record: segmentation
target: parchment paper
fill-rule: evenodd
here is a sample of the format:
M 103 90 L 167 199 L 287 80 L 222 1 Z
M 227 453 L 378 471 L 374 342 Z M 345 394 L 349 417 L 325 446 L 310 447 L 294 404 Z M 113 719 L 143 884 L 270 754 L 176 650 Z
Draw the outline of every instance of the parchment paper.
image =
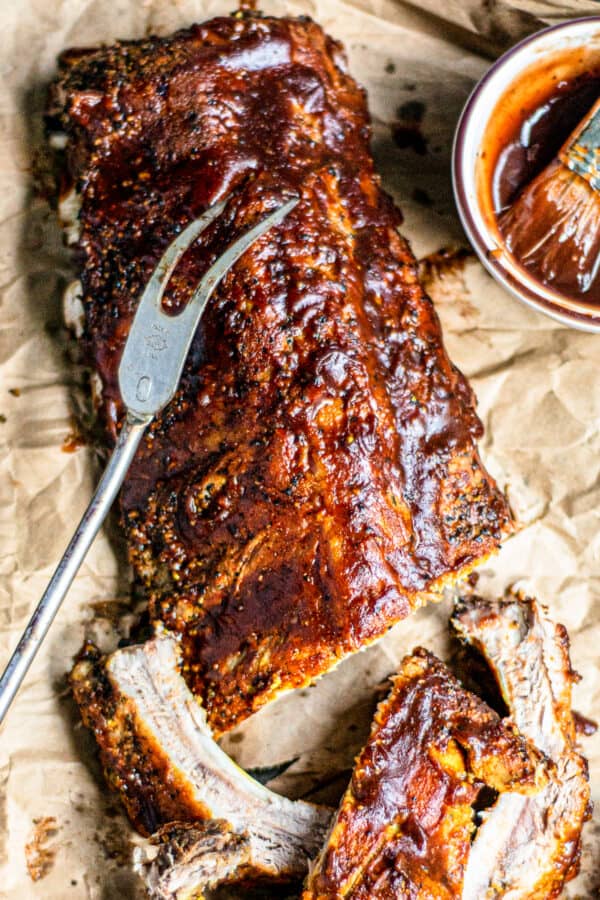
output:
M 159 33 L 233 9 L 236 0 L 6 0 L 0 9 L 0 116 L 0 652 L 0 662 L 6 660 L 85 506 L 98 471 L 90 446 L 63 453 L 80 393 L 81 372 L 67 359 L 65 334 L 60 331 L 59 293 L 71 274 L 53 213 L 32 193 L 31 167 L 40 142 L 44 86 L 53 73 L 56 55 L 65 47 Z M 433 280 L 430 288 L 443 322 L 450 355 L 474 383 L 486 432 L 482 449 L 487 465 L 507 491 L 524 528 L 482 572 L 480 590 L 496 594 L 514 582 L 543 599 L 571 632 L 573 661 L 583 678 L 575 693 L 577 709 L 600 719 L 600 676 L 596 661 L 600 648 L 600 375 L 599 338 L 560 327 L 506 295 L 472 258 L 463 270 Z M 110 527 L 96 542 L 5 725 L 0 738 L 0 897 L 62 899 L 136 897 L 129 861 L 131 831 L 100 776 L 91 738 L 84 732 L 65 689 L 64 675 L 87 630 L 108 647 L 114 639 L 111 621 L 127 607 L 129 578 L 118 537 Z M 418 256 L 465 242 L 453 206 L 449 176 L 450 141 L 462 104 L 494 54 L 542 24 L 598 11 L 597 2 L 495 2 L 491 0 L 427 0 L 415 5 L 392 0 L 269 0 L 261 5 L 267 13 L 308 13 L 347 45 L 352 73 L 367 87 L 374 121 L 374 148 L 386 188 L 393 192 L 405 212 L 405 230 Z M 446 655 L 448 604 L 428 608 L 400 625 L 376 646 L 351 658 L 312 688 L 282 698 L 225 739 L 224 746 L 245 768 L 296 760 L 271 786 L 290 795 L 335 801 L 345 786 L 352 760 L 367 733 L 378 685 L 416 643 Z M 568 888 L 569 897 L 596 898 L 600 889 L 600 737 L 584 740 L 598 812 L 587 828 L 582 876 Z M 407 101 L 424 103 L 422 128 L 427 144 L 425 156 L 394 144 L 393 133 Z M 25 865 L 26 853 L 48 873 L 34 884 Z

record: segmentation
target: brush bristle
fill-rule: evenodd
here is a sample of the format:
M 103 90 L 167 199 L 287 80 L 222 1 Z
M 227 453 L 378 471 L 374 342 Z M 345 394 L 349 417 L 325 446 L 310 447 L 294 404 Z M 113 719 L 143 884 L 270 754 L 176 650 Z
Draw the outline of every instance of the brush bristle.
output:
M 508 248 L 520 263 L 547 283 L 561 290 L 585 294 L 594 282 L 600 267 L 600 195 L 581 177 L 556 160 L 525 188 L 512 206 L 499 217 L 499 224 Z

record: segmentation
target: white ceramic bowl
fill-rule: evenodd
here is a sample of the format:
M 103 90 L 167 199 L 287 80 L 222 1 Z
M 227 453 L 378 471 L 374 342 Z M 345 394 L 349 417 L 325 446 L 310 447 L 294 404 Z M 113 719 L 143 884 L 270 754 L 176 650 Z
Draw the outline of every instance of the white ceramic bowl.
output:
M 506 249 L 494 215 L 489 164 L 484 151 L 487 136 L 502 125 L 502 117 L 514 109 L 514 94 L 516 90 L 530 102 L 535 102 L 536 90 L 540 97 L 548 93 L 548 78 L 572 76 L 589 69 L 591 64 L 600 65 L 600 15 L 569 21 L 542 31 L 526 39 L 504 54 L 488 71 L 475 88 L 465 106 L 455 134 L 452 164 L 452 174 L 455 197 L 462 224 L 481 261 L 495 279 L 522 301 L 566 325 L 589 331 L 600 332 L 600 310 L 566 297 L 535 279 Z

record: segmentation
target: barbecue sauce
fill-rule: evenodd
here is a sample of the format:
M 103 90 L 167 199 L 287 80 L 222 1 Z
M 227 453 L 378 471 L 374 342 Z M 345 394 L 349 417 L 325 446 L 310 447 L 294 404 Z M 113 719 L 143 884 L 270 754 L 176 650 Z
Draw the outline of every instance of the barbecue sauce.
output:
M 493 199 L 496 212 L 500 213 L 510 206 L 524 187 L 530 183 L 557 155 L 566 140 L 593 105 L 600 95 L 600 70 L 575 77 L 572 81 L 564 80 L 554 84 L 552 93 L 538 107 L 520 110 L 523 117 L 516 115 L 506 133 L 507 142 L 499 154 L 492 184 Z
M 500 101 L 487 134 L 482 159 L 482 171 L 492 213 L 508 248 L 519 259 L 519 237 L 514 231 L 514 217 L 507 213 L 513 203 L 538 175 L 549 166 L 571 134 L 600 96 L 600 60 L 585 59 L 585 51 L 577 50 L 546 62 L 533 71 L 528 70 Z M 600 306 L 600 277 L 586 279 L 580 269 L 586 264 L 581 254 L 561 259 L 562 269 L 550 285 L 575 301 L 592 306 Z M 525 207 L 531 214 L 531 233 L 546 234 L 554 226 L 552 205 L 532 202 Z M 525 263 L 521 262 L 533 276 L 543 283 L 549 284 L 541 254 L 535 254 Z M 519 229 L 522 236 L 524 211 L 519 209 Z

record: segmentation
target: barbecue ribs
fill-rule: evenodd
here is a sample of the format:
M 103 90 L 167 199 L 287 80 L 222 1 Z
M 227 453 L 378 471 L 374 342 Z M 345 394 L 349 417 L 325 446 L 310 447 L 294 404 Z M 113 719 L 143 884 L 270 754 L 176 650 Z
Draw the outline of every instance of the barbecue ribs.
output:
M 378 710 L 369 741 L 359 758 L 326 843 L 308 879 L 303 900 L 398 900 L 479 900 L 505 897 L 514 900 L 552 900 L 560 895 L 565 882 L 577 873 L 582 826 L 589 814 L 590 793 L 585 759 L 576 751 L 571 701 L 572 672 L 565 628 L 552 622 L 537 601 L 510 594 L 502 601 L 487 601 L 475 596 L 458 602 L 451 622 L 463 641 L 479 653 L 471 673 L 485 682 L 484 662 L 496 678 L 511 718 L 502 720 L 479 698 L 465 690 L 441 663 L 423 649 L 404 660 L 390 696 Z M 484 784 L 489 790 L 477 798 Z
M 144 868 L 152 897 L 178 897 L 186 882 L 193 888 L 189 896 L 197 896 L 201 890 L 230 879 L 301 879 L 323 842 L 332 814 L 331 810 L 300 801 L 293 802 L 268 790 L 241 770 L 213 741 L 203 710 L 188 689 L 179 672 L 178 648 L 174 638 L 162 635 L 142 645 L 119 650 L 104 659 L 90 647 L 84 651 L 74 668 L 70 680 L 85 723 L 93 730 L 100 749 L 101 761 L 109 784 L 118 791 L 133 824 L 145 835 L 157 833 L 162 845 L 155 861 Z
M 513 900 L 550 900 L 560 896 L 564 883 L 578 872 L 582 825 L 589 814 L 590 795 L 586 760 L 575 750 L 575 730 L 571 706 L 571 688 L 574 676 L 570 661 L 566 629 L 550 620 L 545 610 L 536 600 L 510 594 L 505 600 L 493 601 L 471 598 L 460 603 L 453 618 L 454 626 L 465 641 L 482 654 L 496 677 L 512 718 L 521 731 L 553 760 L 555 767 L 545 788 L 536 797 L 503 794 L 489 811 L 474 840 L 465 877 L 463 900 L 508 896 Z
M 132 466 L 121 495 L 122 515 L 136 581 L 148 598 L 151 618 L 182 638 L 185 678 L 204 704 L 213 730 L 221 734 L 282 691 L 305 684 L 376 637 L 495 550 L 512 527 L 506 501 L 479 461 L 476 443 L 482 432 L 469 386 L 444 353 L 438 319 L 418 280 L 414 256 L 397 230 L 402 216 L 380 187 L 369 149 L 370 130 L 365 95 L 348 74 L 342 48 L 309 19 L 280 19 L 241 14 L 212 20 L 174 35 L 63 53 L 49 108 L 49 125 L 66 156 L 62 211 L 80 270 L 83 313 L 81 347 L 91 370 L 107 432 L 114 438 L 122 412 L 117 383 L 119 359 L 140 292 L 168 242 L 192 219 L 228 192 L 232 197 L 221 220 L 187 253 L 174 276 L 167 304 L 177 310 L 204 270 L 228 242 L 289 193 L 300 193 L 301 202 L 290 216 L 248 251 L 218 288 L 196 336 L 177 395 L 151 428 Z
M 72 686 L 86 724 L 95 732 L 108 782 L 119 791 L 134 825 L 160 846 L 141 855 L 138 867 L 153 900 L 190 900 L 220 885 L 301 879 L 316 856 L 301 900 L 399 900 L 474 900 L 509 897 L 513 900 L 552 900 L 577 870 L 582 826 L 590 809 L 586 762 L 576 750 L 570 694 L 573 675 L 565 630 L 552 622 L 535 601 L 510 595 L 497 603 L 471 597 L 457 603 L 452 623 L 464 642 L 478 650 L 477 665 L 469 665 L 465 674 L 483 684 L 485 661 L 500 685 L 511 719 L 503 719 L 476 695 L 464 689 L 444 665 L 424 649 L 404 659 L 389 697 L 379 706 L 368 743 L 356 762 L 352 780 L 330 828 L 331 810 L 277 796 L 249 778 L 213 743 L 204 713 L 178 671 L 178 644 L 167 634 L 103 658 L 89 647 L 73 669 Z
M 548 762 L 539 752 L 474 694 L 467 692 L 445 666 L 430 653 L 420 648 L 403 661 L 390 695 L 378 708 L 368 743 L 357 760 L 349 787 L 342 801 L 327 842 L 310 875 L 302 900 L 395 900 L 400 897 L 415 900 L 459 900 L 475 827 L 473 807 L 484 784 L 503 795 L 507 791 L 518 797 L 538 791 L 548 780 Z

